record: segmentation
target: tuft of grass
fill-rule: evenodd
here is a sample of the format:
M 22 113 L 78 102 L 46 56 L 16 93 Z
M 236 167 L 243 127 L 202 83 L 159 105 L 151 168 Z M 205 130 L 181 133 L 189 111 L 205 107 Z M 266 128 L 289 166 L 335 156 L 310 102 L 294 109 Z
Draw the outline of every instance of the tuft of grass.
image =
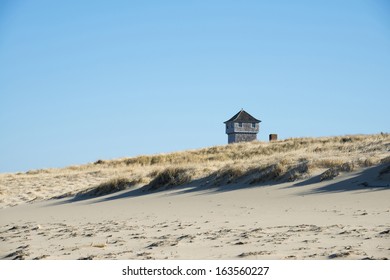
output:
M 310 167 L 309 163 L 306 161 L 302 162 L 301 162 L 294 166 L 291 166 L 287 171 L 285 177 L 286 175 L 286 180 L 292 182 L 292 181 L 296 181 L 307 177 L 309 175 Z
M 329 180 L 333 179 L 339 175 L 341 171 L 342 172 L 351 172 L 354 170 L 355 166 L 356 165 L 352 162 L 347 162 L 337 166 L 333 166 L 324 172 L 320 175 L 320 181 Z
M 129 188 L 134 186 L 139 183 L 140 183 L 140 179 L 131 180 L 127 178 L 115 178 L 103 183 L 102 183 L 97 186 L 80 192 L 76 194 L 76 196 L 91 197 L 97 197 L 106 195 L 121 191 Z
M 328 168 L 326 169 L 335 168 L 340 166 L 344 163 L 342 159 L 335 157 L 331 157 L 333 158 L 326 158 L 313 161 L 313 163 L 312 167 L 317 168 Z
M 375 165 L 379 163 L 381 161 L 377 158 L 373 157 L 370 157 L 365 159 L 359 160 L 358 164 L 363 167 L 370 167 Z
M 45 174 L 50 173 L 50 171 L 46 169 L 38 169 L 36 170 L 30 170 L 25 173 L 28 175 L 32 175 Z
M 152 170 L 148 175 L 148 177 L 154 178 L 161 172 L 159 170 L 155 169 L 156 170 Z
M 331 167 L 320 175 L 320 181 L 329 180 L 331 180 L 338 176 L 340 172 L 338 168 L 336 167 Z
M 169 167 L 159 172 L 156 176 L 149 184 L 149 190 L 156 190 L 162 188 L 169 188 L 186 184 L 190 182 L 192 178 L 190 169 L 181 168 L 177 167 Z
M 226 166 L 218 170 L 211 175 L 212 179 L 212 185 L 216 186 L 220 186 L 225 184 L 229 184 L 233 183 L 237 181 L 243 176 L 244 176 L 245 172 L 243 167 Z
M 262 183 L 268 181 L 279 179 L 286 173 L 286 166 L 280 162 L 276 164 L 272 164 L 263 168 L 255 168 L 247 173 L 251 173 L 251 180 L 248 182 L 251 184 Z
M 339 168 L 340 171 L 345 172 L 352 172 L 355 168 L 355 164 L 352 162 L 346 162 L 342 164 Z

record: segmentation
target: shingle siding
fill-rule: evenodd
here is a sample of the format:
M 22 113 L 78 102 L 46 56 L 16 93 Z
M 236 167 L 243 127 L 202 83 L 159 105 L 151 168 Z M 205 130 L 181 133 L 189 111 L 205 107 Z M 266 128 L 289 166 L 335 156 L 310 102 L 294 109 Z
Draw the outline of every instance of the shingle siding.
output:
M 228 144 L 242 142 L 248 142 L 257 140 L 256 134 L 250 134 L 236 133 L 234 134 L 229 134 L 228 137 Z
M 232 143 L 243 142 L 253 141 L 257 139 L 257 134 L 259 131 L 259 124 L 261 121 L 256 119 L 246 112 L 242 110 L 239 112 L 226 122 L 225 123 L 226 134 L 228 134 L 228 144 Z
M 242 123 L 242 127 L 239 126 L 239 122 L 230 122 L 225 124 L 227 125 L 226 129 L 226 134 L 243 132 L 252 133 L 258 133 L 259 131 L 259 125 L 258 123 L 254 123 L 255 127 L 252 126 L 252 123 Z

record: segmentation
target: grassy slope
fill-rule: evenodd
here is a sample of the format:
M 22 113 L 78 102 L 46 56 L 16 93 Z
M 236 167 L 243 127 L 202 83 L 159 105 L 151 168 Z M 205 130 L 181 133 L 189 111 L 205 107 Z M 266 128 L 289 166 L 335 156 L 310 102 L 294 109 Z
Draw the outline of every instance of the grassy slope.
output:
M 0 174 L 0 208 L 7 207 L 31 201 L 50 198 L 58 196 L 83 195 L 102 195 L 139 185 L 151 190 L 163 189 L 185 184 L 197 179 L 207 178 L 210 186 L 222 185 L 237 182 L 252 184 L 273 180 L 292 181 L 310 177 L 324 172 L 320 179 L 330 179 L 341 172 L 349 172 L 360 168 L 367 167 L 390 161 L 390 134 L 379 134 L 377 135 L 361 135 L 315 138 L 295 138 L 274 142 L 255 142 L 218 146 L 196 150 L 157 155 L 143 156 L 113 160 L 100 160 L 94 163 L 60 169 L 33 170 L 25 173 L 9 174 Z

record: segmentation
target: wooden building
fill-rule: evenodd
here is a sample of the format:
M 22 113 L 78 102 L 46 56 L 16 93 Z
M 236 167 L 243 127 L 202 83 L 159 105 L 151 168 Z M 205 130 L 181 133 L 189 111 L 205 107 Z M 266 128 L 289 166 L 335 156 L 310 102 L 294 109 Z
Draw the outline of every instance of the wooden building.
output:
M 246 142 L 251 141 L 257 140 L 257 134 L 259 130 L 260 123 L 261 121 L 255 118 L 242 109 L 238 113 L 228 120 L 224 122 L 226 126 L 226 133 L 228 136 L 228 143 Z

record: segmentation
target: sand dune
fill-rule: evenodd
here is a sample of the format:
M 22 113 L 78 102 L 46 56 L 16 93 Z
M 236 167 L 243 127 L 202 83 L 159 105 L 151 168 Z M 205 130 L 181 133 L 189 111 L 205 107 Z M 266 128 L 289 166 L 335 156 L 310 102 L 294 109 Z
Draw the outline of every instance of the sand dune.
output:
M 304 180 L 292 182 L 252 185 L 235 184 L 211 188 L 192 183 L 180 187 L 158 192 L 146 192 L 141 189 L 131 189 L 100 197 L 79 199 L 65 198 L 21 205 L 1 210 L 0 235 L 1 244 L 0 255 L 1 259 L 388 259 L 390 255 L 390 188 L 388 180 L 378 177 L 384 166 L 377 166 L 342 175 L 331 181 L 316 181 Z
M 388 259 L 390 255 L 390 134 L 383 134 L 316 138 L 297 138 L 269 143 L 255 142 L 230 145 L 167 154 L 110 160 L 99 160 L 94 163 L 60 169 L 35 170 L 16 174 L 0 174 L 0 259 L 293 259 Z

